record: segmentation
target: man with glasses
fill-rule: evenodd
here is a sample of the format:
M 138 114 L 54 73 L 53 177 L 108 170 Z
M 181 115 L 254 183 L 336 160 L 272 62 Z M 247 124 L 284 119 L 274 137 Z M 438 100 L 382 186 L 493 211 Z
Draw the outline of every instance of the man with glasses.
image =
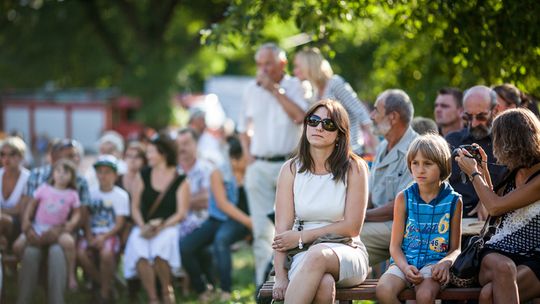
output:
M 257 73 L 256 80 L 247 87 L 244 93 L 243 100 L 244 105 L 243 114 L 239 121 L 238 129 L 241 134 L 242 145 L 249 163 L 245 178 L 245 185 L 253 226 L 253 234 L 254 240 L 253 247 L 256 267 L 256 282 L 258 287 L 264 282 L 267 265 L 271 260 L 273 250 L 271 246 L 273 239 L 274 229 L 272 223 L 267 215 L 273 211 L 277 179 L 281 167 L 296 147 L 300 136 L 300 125 L 303 121 L 308 105 L 304 97 L 304 90 L 299 80 L 286 74 L 287 59 L 284 51 L 273 43 L 268 43 L 261 46 L 256 53 L 255 58 L 257 66 Z
M 392 225 L 394 200 L 398 193 L 403 190 L 413 181 L 407 167 L 406 154 L 410 144 L 418 135 L 411 127 L 414 110 L 413 105 L 409 97 L 404 91 L 397 89 L 391 89 L 385 91 L 378 96 L 370 116 L 374 124 L 376 133 L 385 137 L 377 148 L 375 157 L 370 171 L 369 184 L 369 199 L 370 207 L 366 212 L 365 221 L 360 236 L 368 251 L 370 265 L 375 265 L 390 258 L 389 249 Z
M 488 166 L 493 184 L 494 186 L 501 182 L 506 170 L 504 166 L 495 165 L 496 161 L 493 155 L 491 132 L 494 115 L 494 111 L 497 104 L 497 100 L 496 93 L 488 87 L 480 85 L 472 87 L 465 91 L 463 99 L 463 111 L 462 118 L 465 126 L 462 130 L 450 133 L 445 138 L 449 144 L 452 150 L 462 145 L 470 145 L 475 143 L 482 147 L 486 153 L 488 158 Z M 473 186 L 466 177 L 462 176 L 461 170 L 455 161 L 452 162 L 452 174 L 449 181 L 452 186 L 458 193 L 462 194 L 463 206 L 463 217 L 473 217 L 477 216 L 479 220 L 484 220 L 487 216 L 487 211 L 478 204 L 479 200 Z

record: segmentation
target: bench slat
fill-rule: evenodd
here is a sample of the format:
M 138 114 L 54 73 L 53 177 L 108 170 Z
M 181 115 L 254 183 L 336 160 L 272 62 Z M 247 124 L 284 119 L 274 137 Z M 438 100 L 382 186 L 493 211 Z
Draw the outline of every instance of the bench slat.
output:
M 376 300 L 375 290 L 378 280 L 374 279 L 368 279 L 364 282 L 357 286 L 349 288 L 336 288 L 336 300 Z M 437 298 L 445 300 L 459 300 L 478 299 L 480 288 L 458 288 L 450 287 L 440 292 Z M 272 294 L 273 282 L 265 282 L 259 292 L 259 298 L 272 298 Z M 415 295 L 414 290 L 410 289 L 406 289 L 399 296 L 400 300 L 415 300 Z

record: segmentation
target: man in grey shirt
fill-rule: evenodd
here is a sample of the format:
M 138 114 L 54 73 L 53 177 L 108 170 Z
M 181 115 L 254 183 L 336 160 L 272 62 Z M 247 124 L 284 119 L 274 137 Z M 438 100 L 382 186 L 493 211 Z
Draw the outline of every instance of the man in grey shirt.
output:
M 378 97 L 375 104 L 375 108 L 370 115 L 377 133 L 385 137 L 379 145 L 370 172 L 369 184 L 370 196 L 370 209 L 367 210 L 364 224 L 361 233 L 361 238 L 368 251 L 371 266 L 390 258 L 389 249 L 391 234 L 394 200 L 398 193 L 406 188 L 413 180 L 407 167 L 406 154 L 410 144 L 419 135 L 410 127 L 414 111 L 412 103 L 409 97 L 403 90 L 391 89 L 383 92 Z

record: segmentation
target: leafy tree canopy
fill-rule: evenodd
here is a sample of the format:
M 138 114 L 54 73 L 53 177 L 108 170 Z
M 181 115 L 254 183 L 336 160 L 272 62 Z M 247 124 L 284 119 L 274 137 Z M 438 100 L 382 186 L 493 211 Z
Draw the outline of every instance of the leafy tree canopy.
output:
M 490 85 L 510 81 L 527 92 L 540 95 L 540 82 L 537 76 L 540 71 L 540 66 L 537 62 L 540 57 L 540 5 L 539 1 L 486 0 L 464 1 L 397 0 L 325 1 L 318 0 L 277 2 L 237 0 L 227 9 L 227 18 L 222 22 L 204 31 L 203 41 L 236 46 L 247 44 L 254 45 L 267 37 L 264 30 L 268 27 L 268 21 L 274 18 L 295 24 L 298 33 L 307 33 L 307 44 L 320 47 L 330 58 L 335 70 L 344 75 L 365 99 L 373 100 L 379 92 L 389 87 L 400 87 L 409 92 L 421 114 L 431 116 L 432 105 L 437 89 L 443 86 L 455 86 L 463 89 L 476 84 Z M 286 36 L 277 37 L 284 46 L 288 46 Z
M 389 87 L 401 87 L 410 94 L 420 115 L 431 116 L 433 102 L 437 89 L 443 86 L 455 86 L 463 89 L 475 84 L 492 84 L 511 82 L 527 92 L 540 95 L 539 67 L 537 63 L 540 56 L 540 5 L 538 1 L 486 0 L 461 1 L 427 0 L 310 0 L 296 1 L 218 0 L 205 1 L 191 0 L 114 0 L 4 0 L 0 4 L 0 88 L 36 88 L 51 80 L 59 87 L 120 87 L 126 94 L 141 97 L 144 107 L 140 115 L 141 120 L 154 126 L 163 126 L 169 122 L 171 114 L 169 102 L 171 94 L 178 91 L 201 90 L 204 79 L 215 74 L 250 74 L 254 72 L 253 52 L 261 42 L 276 41 L 290 53 L 306 45 L 319 47 L 330 60 L 335 71 L 349 81 L 363 100 L 373 101 L 378 93 Z

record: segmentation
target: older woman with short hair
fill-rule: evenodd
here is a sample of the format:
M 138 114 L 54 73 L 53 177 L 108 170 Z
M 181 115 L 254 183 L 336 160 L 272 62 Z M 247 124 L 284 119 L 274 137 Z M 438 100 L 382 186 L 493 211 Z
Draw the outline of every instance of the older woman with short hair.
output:
M 534 114 L 526 109 L 510 109 L 500 114 L 493 122 L 493 152 L 499 163 L 508 167 L 511 172 L 496 193 L 491 188 L 485 178 L 490 173 L 483 169 L 462 148 L 456 160 L 463 172 L 470 176 L 476 192 L 498 228 L 485 243 L 481 256 L 481 265 L 479 275 L 479 281 L 482 287 L 479 303 L 519 303 L 540 296 L 540 134 L 540 122 Z

